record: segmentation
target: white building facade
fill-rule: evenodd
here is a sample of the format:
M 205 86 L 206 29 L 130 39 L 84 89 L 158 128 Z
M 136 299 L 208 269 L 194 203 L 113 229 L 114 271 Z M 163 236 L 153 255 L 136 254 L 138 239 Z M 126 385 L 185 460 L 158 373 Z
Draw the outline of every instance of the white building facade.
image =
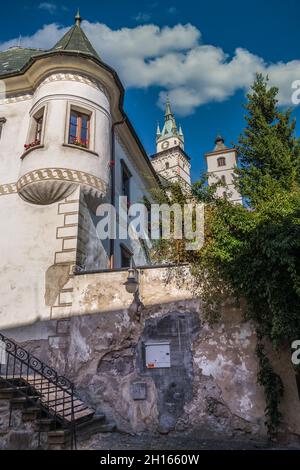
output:
M 72 279 L 74 270 L 96 270 L 128 267 L 132 263 L 138 266 L 149 264 L 146 245 L 130 235 L 125 239 L 103 240 L 99 237 L 97 209 L 101 203 L 109 203 L 118 208 L 119 196 L 126 196 L 129 205 L 144 198 L 151 199 L 151 189 L 158 186 L 158 179 L 139 140 L 122 107 L 124 90 L 115 71 L 101 61 L 81 28 L 81 19 L 78 14 L 75 24 L 59 42 L 49 51 L 16 48 L 0 53 L 0 78 L 4 92 L 0 97 L 0 200 L 1 226 L 0 243 L 2 267 L 0 275 L 0 311 L 1 325 L 10 324 L 13 315 L 15 324 L 21 324 L 24 320 L 49 319 L 62 312 L 67 313 L 72 303 Z M 51 294 L 50 279 L 61 285 L 61 289 Z M 32 317 L 24 319 L 24 304 Z M 117 224 L 121 222 L 117 212 Z

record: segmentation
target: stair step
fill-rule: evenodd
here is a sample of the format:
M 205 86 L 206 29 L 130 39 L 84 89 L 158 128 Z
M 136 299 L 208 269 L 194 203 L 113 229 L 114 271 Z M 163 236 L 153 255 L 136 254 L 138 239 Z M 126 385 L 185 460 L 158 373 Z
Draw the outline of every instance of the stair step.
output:
M 95 412 L 77 397 L 73 396 L 73 390 L 65 390 L 38 373 L 31 370 L 23 372 L 24 366 L 17 363 L 18 368 L 20 366 L 18 373 L 11 373 L 10 367 L 5 374 L 0 375 L 0 398 L 5 398 L 13 400 L 21 397 L 17 395 L 28 393 L 28 397 L 22 397 L 22 400 L 16 400 L 11 402 L 16 406 L 25 406 L 27 402 L 33 400 L 40 404 L 45 413 L 49 416 L 56 415 L 56 421 L 69 425 L 73 420 L 77 423 L 81 424 L 92 419 Z M 23 420 L 35 419 L 38 412 L 36 409 L 23 410 Z
M 41 409 L 36 407 L 31 407 L 33 408 L 28 408 L 23 410 L 22 415 L 22 420 L 25 422 L 31 421 L 35 421 L 41 411 Z
M 21 391 L 26 390 L 31 387 L 28 385 L 24 386 L 20 386 L 12 387 L 2 388 L 1 391 L 0 389 L 1 393 L 20 391 L 19 390 Z
M 10 403 L 13 408 L 28 409 L 28 404 L 32 403 L 32 401 L 36 401 L 37 396 L 23 396 L 21 397 L 15 397 L 10 399 Z
M 17 397 L 13 398 L 10 400 L 10 404 L 15 407 L 18 406 L 25 406 L 28 401 L 27 397 L 23 397 L 23 396 L 21 397 Z
M 52 432 L 56 425 L 56 420 L 47 418 L 43 418 L 45 419 L 37 419 L 36 422 L 36 426 L 38 431 L 43 432 Z
M 70 440 L 70 432 L 67 430 L 56 430 L 54 431 L 49 431 L 48 434 L 48 444 L 49 446 L 58 445 L 63 445 L 69 442 Z

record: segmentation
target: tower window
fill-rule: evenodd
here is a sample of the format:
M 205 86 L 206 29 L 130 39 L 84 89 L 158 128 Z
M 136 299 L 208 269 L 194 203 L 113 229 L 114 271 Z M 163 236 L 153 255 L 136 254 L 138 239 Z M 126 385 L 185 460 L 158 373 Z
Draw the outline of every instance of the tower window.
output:
M 2 132 L 4 124 L 6 123 L 6 119 L 3 117 L 1 118 L 0 119 L 0 140 L 1 138 Z
M 89 148 L 90 134 L 90 115 L 86 114 L 73 110 L 71 110 L 70 118 L 69 133 L 69 138 L 68 140 L 69 144 L 77 145 L 84 148 Z
M 224 186 L 225 184 L 226 186 L 226 179 L 225 175 L 222 175 L 220 179 L 220 180 Z
M 217 159 L 218 167 L 221 167 L 226 165 L 226 159 L 223 157 L 221 157 Z
M 170 166 L 169 162 L 166 162 L 165 167 L 167 169 L 171 168 L 170 167 Z
M 35 120 L 35 141 L 41 142 L 42 134 L 43 124 L 43 120 L 44 118 L 43 113 L 40 117 L 36 117 Z
M 42 144 L 43 136 L 44 121 L 45 111 L 45 107 L 43 107 L 36 112 L 31 119 L 31 121 L 27 142 L 24 146 L 25 150 L 26 151 Z

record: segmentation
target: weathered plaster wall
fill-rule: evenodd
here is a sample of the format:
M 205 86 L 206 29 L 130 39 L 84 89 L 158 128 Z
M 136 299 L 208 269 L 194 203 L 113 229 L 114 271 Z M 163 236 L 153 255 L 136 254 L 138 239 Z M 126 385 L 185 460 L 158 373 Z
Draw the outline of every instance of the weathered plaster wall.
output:
M 263 391 L 257 382 L 256 339 L 255 330 L 251 323 L 244 322 L 242 311 L 230 302 L 223 306 L 221 319 L 216 325 L 210 326 L 205 323 L 200 299 L 192 298 L 188 283 L 178 287 L 176 282 L 170 281 L 167 268 L 159 269 L 145 269 L 140 274 L 142 307 L 133 302 L 123 285 L 127 275 L 124 271 L 75 276 L 73 280 L 74 315 L 14 330 L 7 331 L 7 335 L 21 342 L 37 356 L 74 381 L 81 397 L 97 410 L 105 412 L 108 417 L 116 422 L 119 429 L 126 432 L 157 431 L 164 433 L 174 431 L 216 432 L 228 436 L 243 434 L 250 436 L 265 435 L 265 400 Z M 299 415 L 300 409 L 295 378 L 288 353 L 279 355 L 271 354 L 271 358 L 285 385 L 286 392 L 281 407 L 283 415 L 283 431 L 292 434 L 300 435 Z M 167 369 L 146 369 L 144 355 L 144 343 L 150 341 L 170 341 L 171 367 Z
M 265 434 L 265 400 L 263 390 L 257 383 L 257 363 L 255 355 L 256 339 L 255 330 L 251 324 L 243 321 L 242 311 L 229 303 L 223 307 L 221 320 L 214 326 L 207 325 L 204 321 L 200 299 L 193 298 L 173 283 L 167 283 L 166 269 L 148 269 L 143 271 L 141 282 L 141 296 L 145 307 L 139 309 L 126 292 L 123 283 L 126 272 L 116 272 L 77 276 L 74 279 L 74 295 L 78 300 L 77 306 L 81 311 L 76 315 L 48 323 L 48 339 L 46 324 L 24 328 L 20 331 L 9 330 L 9 335 L 22 342 L 37 355 L 74 381 L 82 398 L 116 422 L 119 429 L 128 432 L 138 432 L 146 430 L 163 432 L 188 430 L 218 432 L 228 436 Z M 288 354 L 273 357 L 275 369 L 279 371 L 287 391 L 281 406 L 284 418 L 283 429 L 292 434 L 300 435 L 300 427 L 297 418 L 300 410 L 295 379 Z M 166 340 L 170 340 L 171 368 L 158 370 L 147 369 L 144 362 L 143 345 L 148 340 Z M 84 309 L 91 314 L 83 315 Z

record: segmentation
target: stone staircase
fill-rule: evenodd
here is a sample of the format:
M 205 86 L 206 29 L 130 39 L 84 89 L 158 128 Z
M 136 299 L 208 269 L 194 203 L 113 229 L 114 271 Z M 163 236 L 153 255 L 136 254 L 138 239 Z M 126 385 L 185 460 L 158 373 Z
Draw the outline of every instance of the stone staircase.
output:
M 59 375 L 51 368 L 9 339 L 0 334 L 0 340 L 5 346 L 5 364 L 0 367 L 0 440 L 5 438 L 5 434 L 10 435 L 13 428 L 20 429 L 20 433 L 29 428 L 29 432 L 38 434 L 36 448 L 58 449 L 69 448 L 76 448 L 76 441 L 86 439 L 97 433 L 114 431 L 115 427 L 114 423 L 107 423 L 105 415 L 100 413 L 96 414 L 94 410 L 80 399 L 74 389 L 74 385 L 67 379 Z M 1 419 L 1 409 L 4 410 L 5 419 Z M 17 412 L 18 419 L 14 417 Z

